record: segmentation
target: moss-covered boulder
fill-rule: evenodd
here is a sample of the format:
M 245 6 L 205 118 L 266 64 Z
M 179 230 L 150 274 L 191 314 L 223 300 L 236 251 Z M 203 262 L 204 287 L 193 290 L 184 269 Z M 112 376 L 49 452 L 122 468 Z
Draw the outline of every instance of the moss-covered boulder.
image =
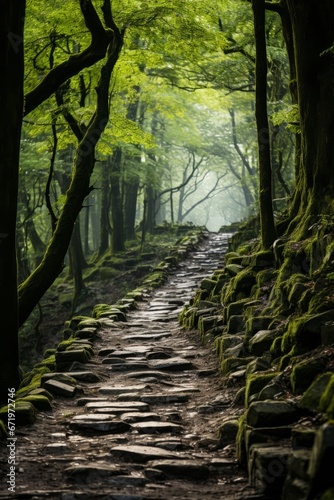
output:
M 279 334 L 276 330 L 259 330 L 249 341 L 249 345 L 248 345 L 250 353 L 257 356 L 260 356 L 271 348 L 272 344 L 275 339 Z
M 246 365 L 254 358 L 244 357 L 246 358 L 230 357 L 223 360 L 220 366 L 221 374 L 226 375 L 239 369 L 242 367 L 246 367 Z
M 28 402 L 32 404 L 37 411 L 49 411 L 53 408 L 49 400 L 46 396 L 38 394 L 38 395 L 29 393 L 28 395 L 16 400 L 16 403 L 21 402 Z
M 246 420 L 247 424 L 253 427 L 271 427 L 287 425 L 295 422 L 300 418 L 300 413 L 295 406 L 285 401 L 271 401 L 256 401 L 250 404 L 247 414 L 247 418 Z
M 219 440 L 219 445 L 223 447 L 235 443 L 236 437 L 238 432 L 239 426 L 238 420 L 234 419 L 220 423 L 218 430 Z
M 321 411 L 327 413 L 330 418 L 333 418 L 334 410 L 334 374 L 332 374 L 332 375 L 328 381 L 326 386 L 322 394 L 320 401 L 320 407 Z
M 326 365 L 325 358 L 320 357 L 313 359 L 307 359 L 300 362 L 294 365 L 290 377 L 290 381 L 293 393 L 296 394 L 302 394 L 311 384 L 317 376 L 323 372 Z
M 305 315 L 299 318 L 294 319 L 289 322 L 288 330 L 284 335 L 282 341 L 282 349 L 283 353 L 288 353 L 295 345 L 301 353 L 315 348 L 321 345 L 321 335 L 322 327 L 328 322 L 334 320 L 334 309 L 315 315 Z
M 273 378 L 277 376 L 277 372 L 271 372 L 269 373 L 254 373 L 247 377 L 246 382 L 245 402 L 245 406 L 248 407 L 252 396 L 253 396 L 259 393 Z
M 43 374 L 50 373 L 50 369 L 46 367 L 38 367 L 40 368 L 35 368 L 25 376 L 21 383 L 15 397 L 24 397 L 32 391 L 41 387 L 41 381 Z
M 36 420 L 37 413 L 33 404 L 28 401 L 24 401 L 17 399 L 15 403 L 15 426 L 32 425 Z M 0 419 L 7 425 L 8 417 L 8 408 L 9 407 L 5 406 L 0 409 Z
M 299 407 L 312 411 L 317 412 L 321 411 L 321 407 L 320 403 L 322 396 L 325 391 L 328 384 L 330 380 L 333 375 L 330 371 L 317 376 L 305 392 L 302 397 L 299 403 Z

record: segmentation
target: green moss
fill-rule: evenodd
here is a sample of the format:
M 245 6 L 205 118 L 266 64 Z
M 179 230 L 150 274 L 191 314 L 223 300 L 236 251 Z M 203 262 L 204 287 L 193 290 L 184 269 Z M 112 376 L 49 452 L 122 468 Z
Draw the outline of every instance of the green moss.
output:
M 16 403 L 21 402 L 28 402 L 32 404 L 37 411 L 48 411 L 52 409 L 52 407 L 49 400 L 46 396 L 40 395 L 34 395 L 30 394 L 16 400 Z
M 330 413 L 333 411 L 334 385 L 334 375 L 332 375 L 321 397 L 320 402 L 320 408 L 322 412 L 326 413 Z
M 280 337 L 275 338 L 270 348 L 270 352 L 274 359 L 280 357 L 282 354 L 281 346 L 282 342 L 283 336 L 278 336 Z
M 325 392 L 329 382 L 333 376 L 332 372 L 327 372 L 316 377 L 316 378 L 309 387 L 304 394 L 300 402 L 300 407 L 305 408 L 311 411 L 317 411 L 315 412 L 321 411 L 321 407 L 320 402 L 322 397 Z
M 326 491 L 326 492 L 322 494 L 321 499 L 322 500 L 334 500 L 334 487 L 327 490 Z
M 33 390 L 41 387 L 41 379 L 43 374 L 50 373 L 50 369 L 46 367 L 42 367 L 38 368 L 35 368 L 25 376 L 19 387 L 19 389 L 16 394 L 16 397 L 22 397 L 26 395 Z
M 223 360 L 220 366 L 221 374 L 226 375 L 231 372 L 235 371 L 240 368 L 245 366 L 254 358 L 243 358 L 231 357 Z
M 238 463 L 244 467 L 247 466 L 247 462 L 246 441 L 246 437 L 245 435 L 247 427 L 246 423 L 247 415 L 247 411 L 246 411 L 243 416 L 239 418 L 238 423 L 238 430 L 236 440 L 236 451 L 237 459 Z
M 260 392 L 272 379 L 279 374 L 276 372 L 271 372 L 269 373 L 262 373 L 260 374 L 256 373 L 252 374 L 247 378 L 246 382 L 245 403 L 245 407 L 249 407 L 250 397 Z
M 44 366 L 50 369 L 50 370 L 54 370 L 56 366 L 55 354 L 53 354 L 48 357 L 49 358 L 44 359 L 36 365 L 34 366 L 37 367 L 42 367 Z
M 290 320 L 287 332 L 284 334 L 282 342 L 282 352 L 287 353 L 295 346 L 300 354 L 304 353 L 317 347 L 321 344 L 321 328 L 325 323 L 334 319 L 334 309 L 315 315 L 305 315 L 301 317 Z

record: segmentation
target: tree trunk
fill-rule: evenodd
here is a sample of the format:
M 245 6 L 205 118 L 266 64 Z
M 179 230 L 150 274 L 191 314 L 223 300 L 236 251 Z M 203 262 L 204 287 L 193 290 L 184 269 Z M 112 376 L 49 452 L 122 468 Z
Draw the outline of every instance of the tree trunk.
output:
M 267 111 L 267 65 L 266 42 L 265 19 L 265 0 L 252 0 L 252 4 L 254 16 L 254 27 L 256 51 L 256 109 L 255 109 L 257 128 L 259 169 L 259 192 L 260 214 L 261 241 L 263 249 L 269 249 L 272 245 L 276 238 L 276 235 L 272 203 L 272 176 L 268 118 Z
M 0 402 L 7 401 L 8 389 L 19 385 L 18 327 L 16 240 L 16 222 L 20 139 L 23 111 L 23 74 L 24 70 L 23 47 L 23 35 L 25 11 L 25 0 L 1 0 L 0 33 L 0 107 L 1 111 L 0 128 L 0 296 L 1 338 L 0 361 Z
M 101 257 L 109 248 L 109 241 L 110 225 L 109 220 L 110 198 L 110 184 L 109 177 L 110 175 L 108 163 L 105 161 L 101 163 L 102 169 L 102 181 L 101 190 L 100 217 L 99 244 L 98 253 L 98 257 Z
M 69 247 L 69 254 L 70 266 L 73 279 L 74 283 L 74 290 L 72 306 L 73 313 L 78 305 L 79 305 L 81 297 L 85 295 L 86 291 L 86 287 L 84 283 L 83 276 L 83 270 L 85 262 L 83 258 L 82 245 L 81 239 L 79 217 L 74 226 L 73 232 L 71 240 Z
M 124 211 L 124 216 L 125 236 L 126 240 L 132 240 L 136 239 L 135 223 L 136 219 L 136 215 L 137 201 L 139 186 L 139 176 L 135 175 L 131 175 L 125 182 L 125 188 Z
M 323 213 L 332 215 L 333 211 L 334 175 L 333 163 L 334 151 L 334 75 L 333 52 L 334 28 L 334 14 L 333 5 L 330 0 L 311 0 L 307 3 L 300 0 L 287 0 L 294 38 L 298 99 L 300 111 L 301 141 L 301 171 L 296 189 L 298 197 L 300 201 L 298 213 L 294 224 L 300 238 L 305 235 L 310 222 L 313 217 Z
M 108 164 L 111 169 L 111 173 L 110 177 L 111 189 L 110 193 L 111 197 L 112 237 L 112 251 L 113 253 L 125 250 L 124 235 L 123 207 L 120 184 L 121 180 L 121 173 L 122 151 L 119 146 L 114 153 L 111 163 Z
M 67 192 L 64 206 L 57 223 L 56 229 L 47 248 L 46 252 L 41 263 L 19 288 L 19 319 L 20 325 L 26 320 L 36 305 L 63 269 L 63 261 L 70 242 L 74 224 L 81 209 L 84 200 L 91 190 L 90 185 L 90 179 L 95 163 L 95 147 L 108 122 L 109 112 L 109 84 L 112 71 L 117 61 L 122 44 L 122 37 L 115 29 L 115 38 L 113 48 L 109 51 L 108 58 L 101 70 L 101 75 L 99 83 L 96 89 L 97 93 L 97 108 L 83 139 L 79 144 L 76 157 L 73 176 L 70 187 Z

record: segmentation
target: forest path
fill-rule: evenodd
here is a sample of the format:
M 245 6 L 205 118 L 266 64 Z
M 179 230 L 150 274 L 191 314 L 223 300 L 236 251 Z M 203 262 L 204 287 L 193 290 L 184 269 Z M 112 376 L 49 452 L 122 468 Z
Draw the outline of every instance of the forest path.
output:
M 66 500 L 99 498 L 125 500 L 164 499 L 189 499 L 193 500 L 246 498 L 247 476 L 236 466 L 233 446 L 219 447 L 217 428 L 222 419 L 238 412 L 231 404 L 237 388 L 221 388 L 217 359 L 211 347 L 201 345 L 197 331 L 184 331 L 177 322 L 178 314 L 193 295 L 203 279 L 222 266 L 229 235 L 210 233 L 197 249 L 170 274 L 168 280 L 162 287 L 149 293 L 136 309 L 127 314 L 127 321 L 114 323 L 107 319 L 103 320 L 94 347 L 95 356 L 85 367 L 93 382 L 79 382 L 84 392 L 71 399 L 56 397 L 52 413 L 40 413 L 34 426 L 17 428 L 17 457 L 16 494 L 7 493 L 2 482 L 0 498 L 45 498 Z

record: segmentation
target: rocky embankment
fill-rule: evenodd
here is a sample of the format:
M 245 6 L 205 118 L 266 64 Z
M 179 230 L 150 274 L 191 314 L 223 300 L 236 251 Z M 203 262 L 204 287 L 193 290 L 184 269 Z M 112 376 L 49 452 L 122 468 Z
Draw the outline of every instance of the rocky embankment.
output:
M 273 252 L 259 251 L 257 241 L 239 245 L 243 235 L 237 234 L 231 239 L 224 267 L 215 271 L 209 279 L 205 279 L 195 297 L 183 311 L 180 320 L 182 325 L 189 330 L 197 328 L 204 343 L 213 345 L 218 357 L 224 387 L 238 386 L 239 390 L 232 404 L 236 411 L 235 417 L 221 426 L 221 436 L 235 428 L 238 463 L 248 471 L 250 484 L 256 488 L 260 498 L 292 500 L 332 500 L 334 496 L 334 299 L 333 291 L 334 279 L 334 246 L 332 233 L 316 228 L 311 228 L 309 240 L 295 243 L 278 240 Z

